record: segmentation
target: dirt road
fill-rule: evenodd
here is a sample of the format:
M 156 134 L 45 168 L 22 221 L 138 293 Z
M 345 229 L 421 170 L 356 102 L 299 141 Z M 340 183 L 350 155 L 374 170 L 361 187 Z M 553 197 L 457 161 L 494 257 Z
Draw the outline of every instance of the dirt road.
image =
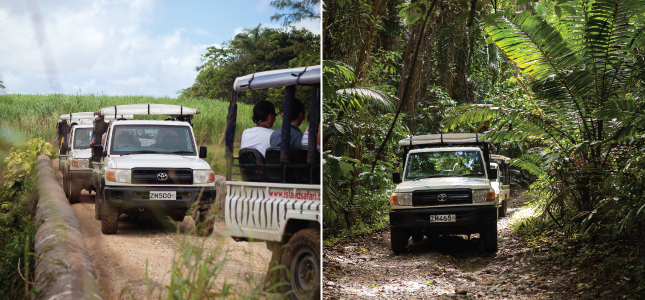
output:
M 603 293 L 598 294 L 584 293 L 576 287 L 576 270 L 565 270 L 556 265 L 536 259 L 535 251 L 546 250 L 532 247 L 515 235 L 508 227 L 509 217 L 498 220 L 498 233 L 499 251 L 495 255 L 483 253 L 480 238 L 473 237 L 469 240 L 464 236 L 450 236 L 424 240 L 412 246 L 409 254 L 396 256 L 391 250 L 389 230 L 379 232 L 354 239 L 350 242 L 337 244 L 325 247 L 323 259 L 324 266 L 323 275 L 324 299 L 527 299 L 586 299 L 611 298 L 611 294 Z M 528 199 L 513 195 L 509 207 L 510 216 Z
M 195 226 L 192 217 L 185 217 L 183 222 L 162 221 L 158 222 L 132 220 L 126 215 L 121 215 L 117 234 L 105 235 L 100 232 L 100 221 L 94 219 L 94 195 L 83 191 L 80 203 L 72 205 L 78 219 L 91 260 L 97 276 L 98 283 L 105 299 L 146 299 L 148 286 L 153 290 L 152 297 L 156 299 L 165 286 L 170 284 L 170 273 L 173 261 L 176 257 L 178 250 L 184 242 L 199 244 L 203 241 L 201 237 L 186 233 Z M 213 253 L 220 252 L 225 261 L 222 271 L 216 282 L 234 283 L 236 291 L 243 293 L 263 282 L 271 254 L 263 242 L 237 242 L 226 236 L 226 227 L 223 221 L 216 222 L 213 236 L 204 241 L 204 252 Z M 62 185 L 62 174 L 57 171 L 57 176 Z M 58 170 L 58 162 L 56 159 L 53 163 L 55 169 Z M 148 276 L 149 284 L 146 284 L 146 262 Z

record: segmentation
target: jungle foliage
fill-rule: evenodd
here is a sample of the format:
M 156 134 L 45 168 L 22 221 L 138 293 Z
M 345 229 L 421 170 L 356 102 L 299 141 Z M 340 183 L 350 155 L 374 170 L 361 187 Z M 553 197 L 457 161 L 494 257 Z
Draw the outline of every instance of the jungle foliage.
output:
M 642 80 L 642 51 L 645 41 L 641 34 L 645 25 L 645 1 L 568 1 L 555 16 L 541 15 L 536 9 L 518 13 L 507 11 L 489 15 L 495 21 L 483 26 L 491 38 L 529 77 L 527 88 L 528 97 L 522 105 L 511 105 L 499 108 L 463 106 L 458 109 L 458 114 L 447 122 L 451 125 L 486 122 L 492 127 L 488 135 L 494 141 L 529 141 L 535 146 L 513 163 L 540 178 L 532 187 L 541 200 L 543 216 L 566 232 L 590 233 L 602 226 L 610 226 L 614 236 L 627 236 L 641 241 L 645 241 L 645 186 L 643 182 L 645 155 L 645 119 Z
M 553 226 L 562 233 L 593 235 L 595 231 L 604 233 L 600 236 L 645 241 L 645 188 L 643 177 L 645 164 L 645 92 L 644 88 L 645 4 L 642 0 L 554 1 L 396 1 L 392 0 L 352 1 L 337 0 L 324 2 L 323 34 L 325 77 L 324 103 L 329 117 L 325 116 L 325 201 L 330 201 L 324 211 L 325 232 L 333 235 L 358 225 L 381 226 L 388 211 L 388 196 L 393 187 L 388 173 L 402 170 L 396 142 L 400 136 L 446 132 L 485 132 L 494 143 L 495 152 L 514 158 L 515 184 L 534 178 L 531 191 L 539 205 L 537 224 Z M 372 140 L 379 144 L 387 139 L 376 169 L 384 171 L 382 175 L 355 169 L 377 159 Z M 383 132 L 399 107 L 402 113 L 390 138 Z M 378 129 L 370 133 L 362 120 L 376 121 Z M 388 99 L 391 106 L 379 106 L 375 99 Z M 358 92 L 371 89 L 385 95 Z M 362 202 L 358 209 L 346 209 Z
M 215 99 L 230 99 L 234 81 L 237 77 L 257 72 L 279 69 L 301 67 L 320 64 L 320 36 L 303 28 L 299 29 L 292 27 L 285 29 L 276 29 L 259 26 L 245 30 L 221 46 L 210 46 L 202 57 L 203 64 L 195 69 L 199 72 L 193 85 L 181 91 L 179 98 L 190 98 L 205 97 Z M 240 93 L 237 98 L 243 102 L 253 104 L 260 100 L 277 101 L 284 98 L 283 89 L 265 89 Z M 310 90 L 302 88 L 296 96 L 304 101 L 310 94 Z

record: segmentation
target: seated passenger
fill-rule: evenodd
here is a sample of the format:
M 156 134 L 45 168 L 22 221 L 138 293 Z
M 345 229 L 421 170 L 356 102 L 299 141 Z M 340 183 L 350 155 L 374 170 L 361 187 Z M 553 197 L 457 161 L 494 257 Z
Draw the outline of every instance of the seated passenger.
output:
M 264 157 L 266 153 L 266 149 L 270 147 L 270 138 L 274 131 L 271 129 L 276 119 L 275 107 L 272 103 L 261 99 L 253 108 L 253 122 L 257 124 L 257 126 L 243 130 L 241 141 L 241 148 L 253 148 L 259 151 Z
M 291 123 L 290 142 L 290 146 L 293 150 L 297 147 L 301 146 L 302 138 L 303 135 L 298 127 L 300 126 L 304 119 L 304 108 L 302 103 L 298 100 L 294 99 L 292 103 Z M 271 147 L 281 147 L 282 138 L 281 137 L 282 130 L 279 129 L 274 131 L 271 135 Z
M 301 146 L 308 146 L 309 132 L 309 128 L 308 126 L 304 133 L 302 136 Z M 316 146 L 318 151 L 320 151 L 320 143 L 321 125 L 322 124 L 321 122 L 318 130 L 317 143 L 317 145 Z

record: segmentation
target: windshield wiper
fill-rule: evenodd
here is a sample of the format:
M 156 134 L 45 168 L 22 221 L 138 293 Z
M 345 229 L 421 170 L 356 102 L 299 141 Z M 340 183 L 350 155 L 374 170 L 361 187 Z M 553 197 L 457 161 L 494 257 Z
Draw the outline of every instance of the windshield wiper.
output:
M 168 154 L 194 154 L 194 152 L 192 151 L 176 151 L 167 153 Z
M 139 154 L 157 154 L 161 152 L 149 150 L 138 150 L 140 151 L 135 151 L 122 154 L 119 155 Z
M 419 177 L 417 177 L 411 180 L 415 181 L 421 179 L 431 178 L 434 177 L 451 177 L 454 175 L 448 175 L 434 174 L 436 175 L 431 175 Z
M 459 175 L 460 177 L 464 177 L 479 176 L 483 176 L 483 174 L 481 173 L 471 173 L 467 174 Z

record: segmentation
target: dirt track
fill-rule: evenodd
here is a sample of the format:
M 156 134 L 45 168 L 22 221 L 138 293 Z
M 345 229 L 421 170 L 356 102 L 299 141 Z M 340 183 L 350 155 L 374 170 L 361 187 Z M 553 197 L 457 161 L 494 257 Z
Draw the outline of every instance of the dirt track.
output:
M 158 222 L 132 220 L 126 215 L 121 215 L 117 235 L 103 235 L 100 230 L 100 221 L 94 219 L 94 195 L 83 191 L 80 203 L 71 205 L 78 219 L 91 260 L 97 276 L 98 283 L 105 299 L 146 299 L 148 285 L 152 290 L 152 298 L 156 299 L 163 288 L 170 284 L 170 272 L 179 247 L 186 241 L 196 244 L 203 242 L 201 237 L 186 233 L 195 226 L 192 217 L 185 217 L 183 222 L 162 221 Z M 204 248 L 209 253 L 220 252 L 226 260 L 217 282 L 235 283 L 235 290 L 242 293 L 250 289 L 249 285 L 257 286 L 263 282 L 271 255 L 264 243 L 236 242 L 229 237 L 225 237 L 226 227 L 222 220 L 215 223 L 214 235 L 205 241 Z M 147 272 L 150 283 L 146 284 L 146 262 L 148 263 Z M 57 171 L 57 176 L 62 186 L 62 174 Z M 58 170 L 58 160 L 54 160 L 53 167 Z
M 564 269 L 552 262 L 538 261 L 532 251 L 539 251 L 547 249 L 534 249 L 508 228 L 509 217 L 498 220 L 498 233 L 499 251 L 495 254 L 483 254 L 481 241 L 476 236 L 469 240 L 464 236 L 448 236 L 424 240 L 411 245 L 410 253 L 403 255 L 394 255 L 391 250 L 389 230 L 379 232 L 355 238 L 348 242 L 325 246 L 323 261 L 324 266 L 323 277 L 324 299 L 544 299 L 613 299 L 610 292 L 594 294 L 576 287 L 576 271 Z M 509 215 L 513 214 L 528 198 L 514 194 L 509 204 Z

